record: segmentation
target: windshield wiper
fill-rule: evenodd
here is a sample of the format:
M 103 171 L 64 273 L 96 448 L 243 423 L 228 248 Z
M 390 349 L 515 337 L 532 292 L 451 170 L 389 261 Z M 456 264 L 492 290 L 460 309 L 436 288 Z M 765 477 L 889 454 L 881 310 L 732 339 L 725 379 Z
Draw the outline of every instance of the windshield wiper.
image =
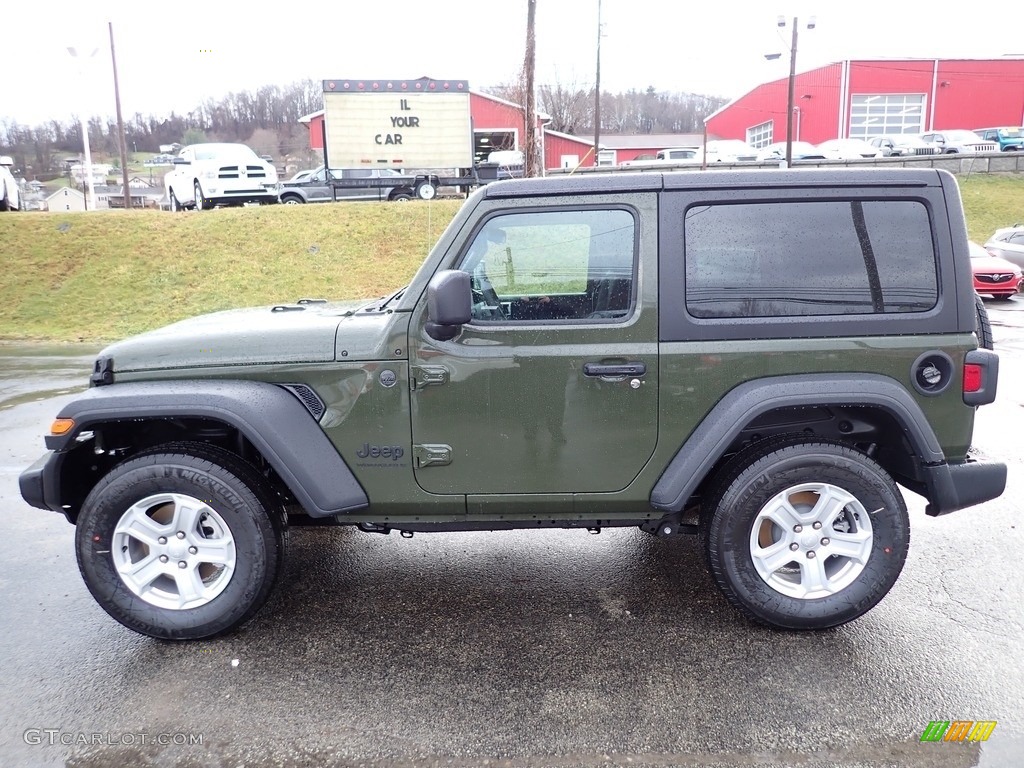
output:
M 408 287 L 408 285 L 399 289 L 384 300 L 382 304 L 378 307 L 378 311 L 384 311 L 391 302 L 402 297 Z

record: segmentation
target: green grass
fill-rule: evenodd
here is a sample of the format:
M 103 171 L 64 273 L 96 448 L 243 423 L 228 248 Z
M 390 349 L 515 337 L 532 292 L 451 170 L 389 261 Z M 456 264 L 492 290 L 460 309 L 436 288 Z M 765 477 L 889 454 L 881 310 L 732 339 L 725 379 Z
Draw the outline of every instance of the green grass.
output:
M 406 283 L 461 204 L 461 200 L 396 204 L 343 203 L 318 205 L 232 208 L 176 215 L 155 211 L 105 211 L 86 213 L 0 214 L 0 242 L 4 243 L 0 284 L 0 340 L 94 342 L 114 340 L 198 314 L 236 307 L 264 305 L 312 297 L 346 299 L 379 296 Z
M 999 228 L 1024 222 L 1024 177 L 981 174 L 959 179 L 970 239 L 982 244 Z
M 357 203 L 237 208 L 177 215 L 154 211 L 0 214 L 0 341 L 101 342 L 114 340 L 198 314 L 236 307 L 266 305 L 310 297 L 345 299 L 379 296 L 406 283 L 462 203 L 456 199 L 384 205 Z M 983 244 L 996 228 L 1024 221 L 1024 176 L 975 175 L 960 181 L 970 238 Z

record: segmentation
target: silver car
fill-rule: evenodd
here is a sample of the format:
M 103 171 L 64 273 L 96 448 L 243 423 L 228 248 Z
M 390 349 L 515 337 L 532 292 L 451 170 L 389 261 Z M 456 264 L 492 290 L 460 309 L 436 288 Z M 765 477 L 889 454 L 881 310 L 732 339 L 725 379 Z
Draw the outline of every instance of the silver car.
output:
M 941 149 L 936 145 L 927 143 L 915 134 L 894 134 L 871 137 L 868 141 L 871 145 L 880 149 L 884 157 L 897 156 L 901 157 L 914 156 L 923 156 L 939 154 Z
M 411 185 L 412 179 L 390 168 L 328 169 L 321 166 L 304 179 L 284 181 L 280 185 L 279 199 L 283 204 L 293 204 L 364 200 L 398 201 L 411 200 L 416 193 Z M 335 181 L 353 181 L 353 186 L 331 184 Z M 394 176 L 394 186 L 387 186 L 387 180 Z M 365 180 L 365 185 L 360 185 L 360 180 Z
M 971 131 L 965 130 L 944 130 L 921 134 L 921 139 L 927 143 L 936 145 L 943 154 L 964 153 L 972 153 L 995 152 L 1000 151 L 997 143 L 985 140 Z
M 1012 227 L 998 229 L 984 245 L 985 250 L 991 254 L 1009 261 L 1019 267 L 1024 268 L 1024 225 L 1016 225 Z

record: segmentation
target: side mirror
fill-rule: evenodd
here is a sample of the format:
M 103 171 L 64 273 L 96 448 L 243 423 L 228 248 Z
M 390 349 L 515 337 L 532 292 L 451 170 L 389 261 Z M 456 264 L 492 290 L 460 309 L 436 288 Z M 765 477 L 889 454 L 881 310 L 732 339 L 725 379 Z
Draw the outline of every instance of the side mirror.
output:
M 455 337 L 463 325 L 471 320 L 472 305 L 471 278 L 467 272 L 456 270 L 443 270 L 434 275 L 427 288 L 428 319 L 425 330 L 431 338 L 441 341 L 446 341 Z
M 13 159 L 9 156 L 0 156 L 0 166 L 13 167 L 14 163 Z

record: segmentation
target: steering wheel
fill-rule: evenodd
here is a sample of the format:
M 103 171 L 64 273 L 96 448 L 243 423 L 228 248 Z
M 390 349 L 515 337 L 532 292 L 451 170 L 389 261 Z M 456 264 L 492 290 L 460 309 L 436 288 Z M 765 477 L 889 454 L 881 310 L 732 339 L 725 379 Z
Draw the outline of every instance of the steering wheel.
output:
M 506 319 L 500 300 L 491 283 L 481 269 L 473 272 L 471 280 L 472 299 L 474 305 L 482 305 L 488 316 L 483 316 L 479 319 Z

